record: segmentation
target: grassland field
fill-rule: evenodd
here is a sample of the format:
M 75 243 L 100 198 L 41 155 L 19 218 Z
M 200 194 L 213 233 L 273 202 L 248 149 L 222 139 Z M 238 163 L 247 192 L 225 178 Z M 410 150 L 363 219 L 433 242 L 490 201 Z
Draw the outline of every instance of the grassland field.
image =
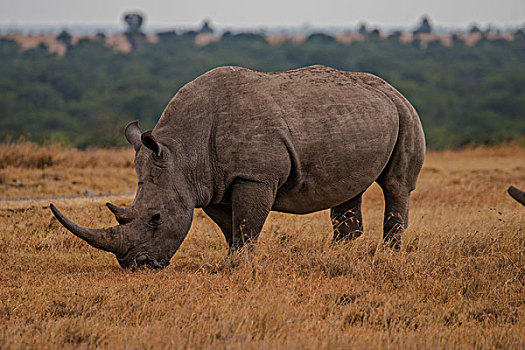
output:
M 118 205 L 130 205 L 136 185 L 132 149 L 78 151 L 54 145 L 38 146 L 27 142 L 0 146 L 0 349 L 30 348 L 39 349 L 80 349 L 97 347 L 111 349 L 223 348 L 232 349 L 367 349 L 388 348 L 525 349 L 525 207 L 512 200 L 505 192 L 510 184 L 525 188 L 525 148 L 517 144 L 488 148 L 481 147 L 461 151 L 429 152 L 416 190 L 411 199 L 410 225 L 403 238 L 403 248 L 398 254 L 382 247 L 381 240 L 383 201 L 380 189 L 375 184 L 366 192 L 363 201 L 365 235 L 348 244 L 330 245 L 332 234 L 328 211 L 300 216 L 271 213 L 253 255 L 240 254 L 228 257 L 225 240 L 219 230 L 200 209 L 195 210 L 193 225 L 185 241 L 166 270 L 122 270 L 113 255 L 94 249 L 65 230 L 51 215 L 48 196 L 94 193 L 107 194 L 99 197 L 57 198 L 52 200 L 73 220 L 90 227 L 103 227 L 116 224 L 104 203 L 110 200 Z M 20 200 L 21 197 L 38 197 L 32 200 Z

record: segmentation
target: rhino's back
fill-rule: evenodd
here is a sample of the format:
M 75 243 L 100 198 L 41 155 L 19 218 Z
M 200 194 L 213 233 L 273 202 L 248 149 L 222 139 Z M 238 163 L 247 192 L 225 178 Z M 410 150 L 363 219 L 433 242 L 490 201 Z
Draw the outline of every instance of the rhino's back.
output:
M 257 181 L 278 181 L 278 189 L 274 210 L 299 213 L 310 212 L 334 206 L 351 198 L 366 189 L 379 175 L 386 165 L 394 147 L 398 133 L 399 120 L 396 108 L 391 99 L 372 85 L 385 83 L 375 76 L 340 71 L 322 66 L 315 66 L 291 71 L 275 73 L 262 73 L 236 67 L 224 67 L 213 70 L 195 80 L 187 88 L 199 102 L 193 104 L 195 109 L 203 109 L 198 113 L 210 115 L 214 160 L 219 177 L 225 189 L 236 179 L 241 178 Z

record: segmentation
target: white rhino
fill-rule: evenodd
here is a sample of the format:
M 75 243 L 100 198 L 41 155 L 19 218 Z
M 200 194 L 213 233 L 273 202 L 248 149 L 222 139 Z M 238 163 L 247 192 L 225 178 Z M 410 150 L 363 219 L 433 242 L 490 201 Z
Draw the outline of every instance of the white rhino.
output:
M 122 267 L 142 265 L 164 268 L 179 247 L 189 230 L 195 208 L 201 208 L 221 228 L 231 252 L 256 241 L 270 210 L 300 215 L 330 208 L 335 240 L 354 239 L 362 234 L 361 195 L 372 183 L 378 182 L 385 196 L 384 235 L 385 244 L 399 250 L 403 232 L 408 224 L 409 198 L 423 163 L 425 151 L 424 135 L 418 115 L 407 99 L 385 81 L 371 74 L 346 72 L 322 66 L 312 66 L 287 72 L 263 73 L 237 67 L 222 67 L 211 70 L 182 87 L 169 102 L 153 131 L 141 132 L 136 121 L 126 126 L 125 135 L 136 151 L 135 164 L 138 180 L 138 189 L 131 207 L 120 208 L 108 203 L 108 207 L 115 215 L 119 225 L 105 229 L 93 229 L 76 224 L 65 217 L 51 204 L 54 215 L 67 229 L 93 246 L 114 253 Z

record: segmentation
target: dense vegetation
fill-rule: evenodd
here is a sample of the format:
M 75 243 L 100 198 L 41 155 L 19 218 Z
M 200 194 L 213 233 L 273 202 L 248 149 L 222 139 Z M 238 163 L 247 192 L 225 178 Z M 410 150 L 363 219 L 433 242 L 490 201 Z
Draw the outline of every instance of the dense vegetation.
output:
M 417 40 L 409 44 L 403 44 L 394 37 L 382 40 L 372 37 L 365 41 L 343 44 L 326 35 L 314 35 L 303 43 L 284 42 L 278 45 L 269 45 L 262 36 L 254 34 L 224 35 L 220 41 L 203 46 L 195 45 L 193 35 L 168 34 L 161 36 L 159 43 L 144 43 L 129 53 L 118 52 L 106 46 L 100 41 L 81 40 L 77 45 L 69 45 L 65 56 L 52 55 L 43 44 L 37 48 L 24 51 L 13 41 L 0 38 L 0 141 L 21 136 L 40 142 L 47 140 L 60 141 L 80 147 L 91 145 L 111 146 L 123 144 L 122 129 L 128 121 L 139 119 L 145 129 L 152 127 L 170 98 L 182 85 L 208 70 L 221 65 L 237 65 L 263 71 L 285 70 L 315 64 L 322 64 L 345 70 L 370 72 L 385 78 L 401 91 L 414 105 L 419 112 L 426 132 L 429 147 L 433 149 L 459 147 L 471 143 L 496 143 L 504 140 L 524 138 L 525 132 L 525 40 L 521 35 L 512 41 L 500 40 L 482 40 L 469 47 L 457 39 L 450 48 L 434 42 L 423 48 Z

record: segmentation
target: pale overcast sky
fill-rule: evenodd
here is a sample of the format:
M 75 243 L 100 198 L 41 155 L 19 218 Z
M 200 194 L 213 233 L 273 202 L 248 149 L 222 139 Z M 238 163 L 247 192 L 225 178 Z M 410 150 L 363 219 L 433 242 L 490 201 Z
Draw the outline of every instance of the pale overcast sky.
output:
M 394 27 L 405 27 L 415 25 L 423 14 L 428 14 L 435 25 L 449 27 L 466 27 L 474 22 L 482 26 L 490 24 L 498 26 L 515 26 L 525 24 L 525 0 L 407 0 L 395 1 L 361 0 L 357 1 L 331 0 L 316 1 L 308 0 L 266 0 L 260 1 L 238 0 L 132 0 L 128 1 L 124 0 L 0 0 L 0 26 L 45 25 L 59 26 L 76 25 L 107 25 L 114 26 L 121 23 L 121 16 L 124 11 L 139 10 L 146 15 L 146 25 L 159 26 L 186 26 L 197 25 L 205 18 L 211 19 L 212 23 L 221 27 L 252 27 L 299 26 L 305 24 L 323 27 L 329 26 L 352 27 L 363 21 L 371 25 Z

